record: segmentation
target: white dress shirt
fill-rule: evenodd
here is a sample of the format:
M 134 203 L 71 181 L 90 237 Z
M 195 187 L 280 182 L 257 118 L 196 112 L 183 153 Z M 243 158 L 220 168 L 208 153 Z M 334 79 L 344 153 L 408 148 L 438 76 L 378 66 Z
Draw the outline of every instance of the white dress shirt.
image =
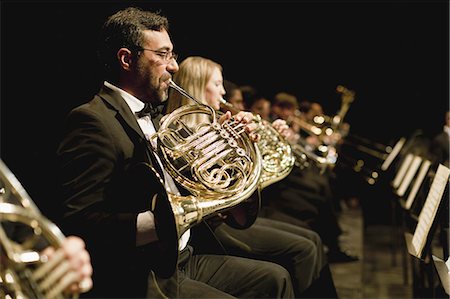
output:
M 155 229 L 154 216 L 150 210 L 142 213 L 138 214 L 137 221 L 137 228 L 136 245 L 139 246 L 158 240 Z M 144 108 L 144 103 L 132 95 L 106 81 L 105 80 L 104 85 L 118 92 L 122 97 L 135 115 Z M 152 143 L 152 147 L 156 148 L 156 139 L 149 139 L 156 132 L 150 117 L 146 116 L 139 118 L 136 115 L 137 121 L 147 140 Z M 171 176 L 165 170 L 158 155 L 155 156 L 163 171 L 166 190 L 170 193 L 180 195 L 180 193 Z M 190 230 L 188 230 L 179 238 L 179 250 L 185 249 L 190 237 Z

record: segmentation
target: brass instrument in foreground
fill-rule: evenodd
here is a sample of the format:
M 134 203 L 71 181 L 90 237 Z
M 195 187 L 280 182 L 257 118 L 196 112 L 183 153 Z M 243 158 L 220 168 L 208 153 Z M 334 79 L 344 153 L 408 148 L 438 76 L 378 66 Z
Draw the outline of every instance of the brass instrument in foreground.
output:
M 49 262 L 40 252 L 47 246 L 53 246 L 56 250 L 60 247 L 65 237 L 57 226 L 42 215 L 22 186 L 4 163 L 0 159 L 0 298 L 35 298 L 42 299 L 67 298 L 63 293 L 65 288 L 76 281 L 76 275 L 70 271 L 65 270 L 64 255 L 55 255 Z M 73 295 L 75 299 L 79 295 Z
M 232 119 L 219 124 L 217 112 L 209 106 L 202 104 L 177 85 L 171 81 L 169 86 L 197 103 L 196 105 L 186 105 L 178 108 L 161 120 L 159 130 L 152 138 L 158 139 L 156 149 L 167 171 L 173 179 L 192 194 L 185 196 L 172 193 L 166 189 L 157 172 L 149 165 L 144 165 L 142 172 L 150 176 L 149 180 L 159 182 L 156 187 L 160 190 L 153 196 L 152 207 L 155 215 L 157 232 L 162 248 L 161 264 L 155 266 L 155 272 L 162 277 L 170 277 L 175 270 L 178 258 L 178 239 L 189 229 L 204 219 L 229 210 L 251 197 L 258 187 L 260 181 L 262 162 L 259 150 L 250 139 L 248 135 L 244 130 L 244 125 L 236 122 Z M 196 123 L 189 121 L 194 116 L 201 116 L 202 122 Z
M 260 135 L 261 139 L 258 141 L 257 145 L 261 154 L 262 160 L 262 171 L 259 183 L 261 190 L 266 187 L 285 178 L 292 171 L 295 161 L 294 155 L 291 147 L 287 141 L 280 134 L 267 120 L 262 120 L 260 116 L 256 114 L 255 121 L 260 124 L 256 132 Z M 234 114 L 241 112 L 224 99 L 221 99 L 221 103 Z

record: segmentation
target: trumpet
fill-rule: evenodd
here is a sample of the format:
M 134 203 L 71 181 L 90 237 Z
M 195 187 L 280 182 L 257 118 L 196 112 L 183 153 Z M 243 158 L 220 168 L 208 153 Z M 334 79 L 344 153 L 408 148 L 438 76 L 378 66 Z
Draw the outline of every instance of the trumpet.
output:
M 338 131 L 338 128 L 333 127 L 330 122 L 334 121 L 338 117 L 332 117 L 325 115 L 317 115 L 313 117 L 312 123 L 307 121 L 303 119 L 299 110 L 296 110 L 293 116 L 289 117 L 287 121 L 290 125 L 294 124 L 296 125 L 310 136 L 314 136 L 318 138 L 321 144 L 329 146 L 334 146 L 337 142 L 341 138 L 343 134 Z M 339 133 L 339 135 L 336 134 Z
M 347 113 L 351 103 L 355 100 L 355 92 L 352 90 L 350 90 L 345 87 L 341 85 L 338 85 L 336 89 L 337 92 L 341 94 L 341 105 L 340 109 L 337 113 L 333 118 L 332 126 L 333 128 L 337 128 L 343 121 L 346 114 Z
M 301 112 L 297 109 L 293 116 L 288 119 L 288 123 L 292 124 L 296 124 L 309 135 L 317 137 L 320 144 L 314 148 L 301 140 L 297 142 L 291 142 L 290 144 L 296 160 L 295 165 L 301 168 L 305 168 L 310 167 L 312 161 L 320 169 L 320 173 L 324 173 L 327 168 L 333 168 L 337 160 L 337 152 L 334 146 L 335 143 L 331 137 L 334 133 L 334 130 L 330 127 L 322 127 L 308 122 L 301 117 Z M 325 124 L 325 120 L 328 120 L 327 116 L 316 116 L 315 121 L 321 125 Z
M 306 132 L 310 135 L 321 137 L 320 136 L 325 133 L 325 130 L 314 124 L 312 124 L 305 120 L 301 118 L 301 112 L 298 110 L 296 110 L 293 115 L 288 118 L 287 121 L 288 124 L 294 124 L 298 126 L 298 127 Z M 321 126 L 324 123 L 325 119 L 320 123 L 321 119 L 317 118 L 317 124 Z
M 295 157 L 296 157 L 295 165 L 301 168 L 301 169 L 305 168 L 310 167 L 310 161 L 313 161 L 320 171 L 320 174 L 322 174 L 329 168 L 333 168 L 336 163 L 337 159 L 337 153 L 334 147 L 328 147 L 322 148 L 318 147 L 322 150 L 323 155 L 319 155 L 315 154 L 313 150 L 306 145 L 302 145 L 301 143 L 291 144 L 292 149 Z
M 382 144 L 368 139 L 354 134 L 350 134 L 344 142 L 346 144 L 353 147 L 361 152 L 371 156 L 380 160 L 384 160 L 389 154 L 393 148 L 389 145 Z

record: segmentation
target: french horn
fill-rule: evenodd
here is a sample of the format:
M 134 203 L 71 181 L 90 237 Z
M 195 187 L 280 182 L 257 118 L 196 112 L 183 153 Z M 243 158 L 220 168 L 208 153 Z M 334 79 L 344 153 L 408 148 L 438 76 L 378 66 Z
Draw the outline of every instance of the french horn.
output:
M 199 102 L 171 80 L 169 86 L 197 103 L 182 106 L 162 118 L 160 122 L 160 129 L 150 138 L 157 140 L 155 149 L 161 159 L 165 169 L 172 178 L 186 189 L 191 194 L 186 196 L 175 194 L 165 188 L 160 175 L 154 168 L 147 165 L 148 169 L 149 180 L 158 182 L 160 191 L 152 200 L 152 207 L 156 221 L 156 229 L 160 242 L 163 263 L 156 266 L 155 272 L 162 277 L 170 277 L 175 270 L 178 257 L 178 239 L 189 229 L 201 221 L 210 217 L 229 210 L 251 197 L 257 189 L 260 180 L 262 163 L 260 151 L 253 143 L 244 129 L 244 125 L 236 122 L 233 118 L 220 124 L 216 111 L 212 108 Z M 187 121 L 193 115 L 200 116 L 203 122 L 195 123 Z
M 56 253 L 49 261 L 41 252 L 46 246 L 52 246 L 56 249 L 60 247 L 65 237 L 58 227 L 42 215 L 37 207 L 19 182 L 5 164 L 0 159 L 0 298 L 30 298 L 46 299 L 67 298 L 63 292 L 66 287 L 76 281 L 76 275 L 67 269 L 63 254 Z M 71 298 L 79 298 L 77 294 Z
M 266 187 L 285 178 L 292 171 L 295 161 L 294 154 L 290 145 L 280 133 L 267 121 L 262 119 L 259 115 L 254 115 L 255 120 L 259 125 L 256 131 L 261 137 L 257 144 L 258 147 L 261 153 L 262 161 L 262 171 L 259 183 L 261 190 Z M 224 99 L 220 99 L 223 106 L 234 114 L 240 111 Z

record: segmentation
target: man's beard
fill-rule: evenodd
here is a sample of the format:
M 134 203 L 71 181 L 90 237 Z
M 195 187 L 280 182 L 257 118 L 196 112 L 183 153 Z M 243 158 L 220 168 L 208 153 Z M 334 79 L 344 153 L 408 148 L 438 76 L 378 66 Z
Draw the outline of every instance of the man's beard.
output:
M 155 103 L 162 103 L 168 100 L 168 89 L 161 89 L 161 88 L 160 84 L 159 86 L 155 86 L 155 87 L 149 95 L 149 98 L 150 102 Z

